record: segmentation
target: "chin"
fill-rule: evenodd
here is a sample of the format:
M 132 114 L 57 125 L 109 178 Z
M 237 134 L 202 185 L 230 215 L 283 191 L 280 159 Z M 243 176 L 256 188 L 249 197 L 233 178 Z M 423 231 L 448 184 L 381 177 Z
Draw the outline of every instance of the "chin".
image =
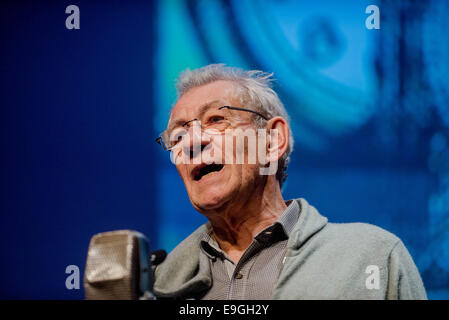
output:
M 222 194 L 219 195 L 215 194 L 210 194 L 208 191 L 203 192 L 200 196 L 196 197 L 191 201 L 193 205 L 198 211 L 203 212 L 204 212 L 220 208 L 221 207 L 227 202 L 229 197 L 227 197 Z
M 215 200 L 201 200 L 194 202 L 194 206 L 196 207 L 198 211 L 208 211 L 216 209 L 221 207 L 224 203 L 225 202 L 217 199 Z

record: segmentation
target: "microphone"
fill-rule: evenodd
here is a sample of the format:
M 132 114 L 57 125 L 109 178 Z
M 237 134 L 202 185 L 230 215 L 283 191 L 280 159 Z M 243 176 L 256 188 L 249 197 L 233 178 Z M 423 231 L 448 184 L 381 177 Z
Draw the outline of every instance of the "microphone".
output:
M 85 270 L 84 280 L 85 296 L 87 300 L 151 300 L 155 299 L 153 292 L 154 280 L 152 266 L 160 263 L 166 258 L 166 252 L 163 250 L 158 250 L 150 255 L 150 248 L 148 240 L 143 234 L 136 231 L 128 230 L 119 230 L 108 232 L 100 233 L 93 236 L 90 242 L 88 252 Z

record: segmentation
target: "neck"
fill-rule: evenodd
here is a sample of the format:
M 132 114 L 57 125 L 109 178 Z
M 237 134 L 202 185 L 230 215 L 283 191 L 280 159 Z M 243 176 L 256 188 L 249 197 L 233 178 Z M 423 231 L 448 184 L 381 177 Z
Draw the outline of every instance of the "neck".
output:
M 213 228 L 213 236 L 224 252 L 234 261 L 238 261 L 243 253 L 253 240 L 256 235 L 276 221 L 287 207 L 281 193 L 280 187 L 278 182 L 274 176 L 268 176 L 266 182 L 260 185 L 245 199 L 239 199 L 238 204 L 229 204 L 224 208 L 213 213 L 207 216 Z

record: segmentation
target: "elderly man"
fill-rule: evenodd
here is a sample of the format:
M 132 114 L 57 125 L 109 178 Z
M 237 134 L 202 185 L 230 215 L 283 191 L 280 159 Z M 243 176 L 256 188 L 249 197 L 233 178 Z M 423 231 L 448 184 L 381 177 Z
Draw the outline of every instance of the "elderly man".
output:
M 178 245 L 156 269 L 154 290 L 157 298 L 198 299 L 425 299 L 426 295 L 418 270 L 403 243 L 394 235 L 375 226 L 360 223 L 332 224 L 303 198 L 284 201 L 281 191 L 293 143 L 288 116 L 283 105 L 270 85 L 270 75 L 259 71 L 247 71 L 219 64 L 181 73 L 177 84 L 178 100 L 172 111 L 167 128 L 157 141 L 168 151 L 184 183 L 193 207 L 209 220 Z M 244 145 L 235 142 L 243 132 L 246 136 Z M 254 162 L 254 152 L 258 155 Z

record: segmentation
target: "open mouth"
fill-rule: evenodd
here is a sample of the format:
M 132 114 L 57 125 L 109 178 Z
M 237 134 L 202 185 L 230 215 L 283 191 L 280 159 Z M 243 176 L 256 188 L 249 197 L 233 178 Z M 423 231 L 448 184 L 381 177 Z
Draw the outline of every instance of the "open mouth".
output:
M 203 177 L 209 174 L 214 172 L 218 172 L 222 170 L 224 166 L 223 164 L 210 164 L 208 165 L 202 165 L 198 166 L 192 171 L 192 175 L 194 180 L 197 181 L 201 180 Z

